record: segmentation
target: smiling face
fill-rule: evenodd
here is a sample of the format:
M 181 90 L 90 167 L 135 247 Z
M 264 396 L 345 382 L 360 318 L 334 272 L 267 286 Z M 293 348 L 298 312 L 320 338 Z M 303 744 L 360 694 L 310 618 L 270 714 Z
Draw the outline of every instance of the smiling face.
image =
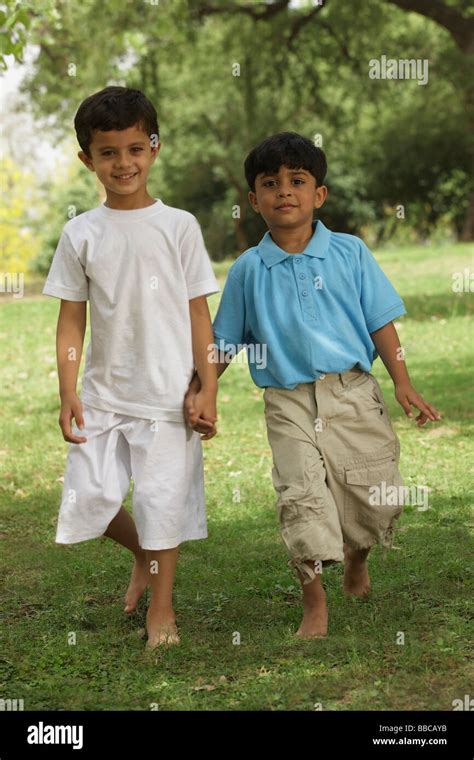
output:
M 292 229 L 297 229 L 311 224 L 314 208 L 319 208 L 325 201 L 327 194 L 327 188 L 323 185 L 317 186 L 315 177 L 305 169 L 293 169 L 282 164 L 277 173 L 261 173 L 257 175 L 255 182 L 255 192 L 249 192 L 249 200 L 254 210 L 261 214 L 270 230 L 279 228 Z
M 127 195 L 127 201 L 131 200 L 130 196 L 139 200 L 149 197 L 146 188 L 149 171 L 154 162 L 160 147 L 160 143 L 155 147 L 151 148 L 150 137 L 138 125 L 126 129 L 106 131 L 94 130 L 92 141 L 89 148 L 91 155 L 91 159 L 82 151 L 77 155 L 90 170 L 95 172 L 107 191 L 107 200 L 115 205 L 119 204 Z

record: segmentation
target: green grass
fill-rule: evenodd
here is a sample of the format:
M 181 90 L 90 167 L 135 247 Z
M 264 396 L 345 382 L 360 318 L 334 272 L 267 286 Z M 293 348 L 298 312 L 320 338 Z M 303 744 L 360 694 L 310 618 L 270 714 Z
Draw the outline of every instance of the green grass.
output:
M 55 299 L 28 297 L 3 302 L 0 310 L 2 346 L 1 547 L 3 630 L 1 646 L 0 698 L 24 698 L 25 709 L 119 709 L 238 710 L 313 710 L 319 702 L 325 710 L 452 709 L 452 700 L 471 692 L 472 670 L 468 667 L 472 581 L 470 573 L 473 440 L 472 294 L 451 292 L 452 273 L 472 266 L 472 246 L 452 245 L 385 251 L 377 257 L 407 304 L 409 315 L 397 323 L 413 383 L 419 392 L 443 412 L 443 422 L 420 429 L 406 419 L 393 397 L 391 381 L 379 359 L 372 369 L 381 382 L 402 447 L 401 470 L 406 482 L 431 487 L 429 511 L 406 506 L 396 538 L 396 550 L 385 555 L 378 547 L 370 555 L 373 594 L 366 600 L 346 599 L 341 592 L 342 566 L 330 567 L 325 575 L 330 617 L 330 634 L 326 640 L 299 641 L 293 635 L 300 621 L 300 592 L 278 532 L 270 470 L 271 457 L 264 426 L 262 393 L 252 383 L 245 366 L 237 363 L 223 376 L 219 393 L 219 435 L 205 446 L 209 539 L 182 545 L 176 585 L 176 606 L 182 646 L 147 656 L 138 629 L 144 625 L 146 599 L 134 619 L 122 616 L 122 600 L 132 563 L 127 552 L 104 538 L 64 548 L 53 544 L 67 447 L 59 431 L 54 337 L 59 302 Z M 228 263 L 215 266 L 222 283 Z M 240 488 L 240 504 L 233 501 L 235 487 Z M 405 645 L 397 644 L 397 633 L 404 632 Z M 76 645 L 67 643 L 71 631 L 76 635 Z M 214 313 L 219 296 L 209 299 Z

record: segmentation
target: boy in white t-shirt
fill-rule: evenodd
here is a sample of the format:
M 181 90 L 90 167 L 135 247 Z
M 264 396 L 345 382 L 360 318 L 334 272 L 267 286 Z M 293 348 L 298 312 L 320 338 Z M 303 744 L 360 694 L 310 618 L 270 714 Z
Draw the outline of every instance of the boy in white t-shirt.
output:
M 65 440 L 70 443 L 56 537 L 58 544 L 70 544 L 105 535 L 134 552 L 135 562 L 125 600 L 125 613 L 133 612 L 148 583 L 151 587 L 151 603 L 147 613 L 148 648 L 179 641 L 172 601 L 176 562 L 181 541 L 207 537 L 201 440 L 215 433 L 217 381 L 216 366 L 207 361 L 207 346 L 212 342 L 213 334 L 206 296 L 219 291 L 197 219 L 190 213 L 167 205 L 147 192 L 147 177 L 160 147 L 156 109 L 140 91 L 122 87 L 108 87 L 84 100 L 79 108 L 74 123 L 81 150 L 78 155 L 87 168 L 95 173 L 106 189 L 106 202 L 66 222 L 42 293 L 61 298 L 56 341 L 61 407 L 59 422 Z M 195 368 L 203 384 L 196 402 L 202 423 L 194 430 L 186 424 L 183 412 L 183 399 Z M 87 350 L 81 397 L 75 393 L 85 331 L 87 299 L 90 303 L 91 339 Z M 122 504 L 133 478 L 133 505 L 134 521 Z

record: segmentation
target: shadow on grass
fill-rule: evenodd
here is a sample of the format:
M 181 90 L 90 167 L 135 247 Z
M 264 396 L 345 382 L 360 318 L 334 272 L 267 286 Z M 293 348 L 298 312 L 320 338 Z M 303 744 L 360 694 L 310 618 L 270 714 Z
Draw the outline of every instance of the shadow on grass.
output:
M 446 293 L 422 294 L 414 296 L 401 294 L 408 314 L 402 318 L 408 318 L 417 321 L 424 321 L 429 320 L 434 316 L 438 318 L 448 318 L 472 315 L 473 309 L 471 293 L 467 292 L 459 293 L 450 292 L 451 282 L 448 278 L 446 282 Z
M 354 710 L 367 699 L 387 710 L 387 698 L 367 696 L 362 687 L 381 675 L 406 679 L 395 698 L 401 706 L 409 705 L 415 682 L 431 671 L 444 679 L 444 689 L 463 682 L 463 657 L 467 656 L 469 588 L 469 547 L 466 535 L 467 510 L 458 498 L 438 500 L 429 512 L 405 511 L 395 543 L 400 548 L 386 554 L 377 546 L 371 554 L 370 563 L 373 591 L 368 599 L 346 598 L 341 590 L 343 565 L 328 568 L 325 579 L 330 617 L 330 634 L 326 640 L 302 641 L 293 636 L 301 617 L 301 594 L 297 578 L 287 566 L 287 557 L 279 537 L 273 509 L 246 507 L 259 519 L 250 521 L 243 515 L 211 522 L 210 539 L 183 544 L 178 569 L 175 600 L 182 641 L 181 646 L 147 656 L 138 630 L 145 625 L 146 598 L 134 617 L 123 616 L 122 601 L 131 568 L 131 555 L 105 538 L 69 547 L 54 546 L 51 526 L 39 531 L 38 537 L 5 539 L 5 613 L 9 623 L 4 650 L 9 683 L 27 685 L 35 709 L 64 707 L 82 709 L 149 709 L 147 702 L 157 698 L 147 680 L 151 674 L 174 687 L 159 697 L 164 709 L 232 709 L 232 700 L 249 709 L 311 709 L 312 699 L 336 700 L 343 710 L 348 692 L 356 694 Z M 42 501 L 46 516 L 54 510 L 50 493 Z M 78 638 L 75 647 L 67 642 L 72 632 Z M 402 647 L 396 643 L 401 631 L 406 639 Z M 424 709 L 416 695 L 413 702 Z

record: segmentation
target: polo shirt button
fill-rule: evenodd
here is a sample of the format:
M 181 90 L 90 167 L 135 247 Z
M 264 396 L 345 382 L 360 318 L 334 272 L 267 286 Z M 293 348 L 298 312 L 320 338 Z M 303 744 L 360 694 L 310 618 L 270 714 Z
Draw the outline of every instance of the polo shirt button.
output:
M 302 292 L 302 296 L 306 297 L 308 294 L 309 293 L 305 290 L 303 291 Z
M 300 279 L 305 279 L 306 277 L 306 275 L 302 273 L 300 273 L 299 276 Z
M 295 261 L 295 263 L 299 264 L 301 262 L 301 258 L 296 258 Z

